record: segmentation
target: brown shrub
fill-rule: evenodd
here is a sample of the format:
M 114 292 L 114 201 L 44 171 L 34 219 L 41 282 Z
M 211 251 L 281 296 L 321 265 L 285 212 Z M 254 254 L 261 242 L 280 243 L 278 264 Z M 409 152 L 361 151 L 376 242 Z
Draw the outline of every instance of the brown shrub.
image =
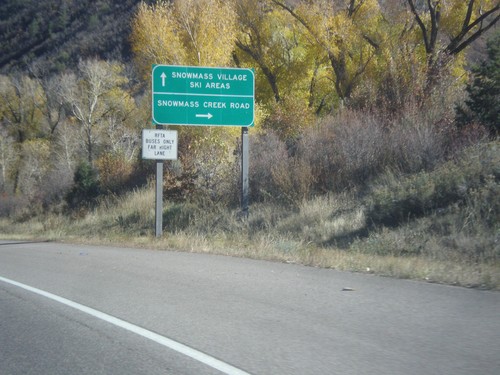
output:
M 450 128 L 448 124 L 434 124 L 425 120 L 417 114 L 396 120 L 390 124 L 387 135 L 387 145 L 390 150 L 393 159 L 389 164 L 390 167 L 395 167 L 403 173 L 415 173 L 424 170 L 431 170 L 445 157 L 448 151 L 447 143 L 450 138 Z
M 0 193 L 0 217 L 12 217 L 17 213 L 21 211 L 26 209 L 29 205 L 29 201 L 26 197 L 22 196 L 16 196 L 11 194 L 5 193 Z
M 250 193 L 250 197 L 251 201 L 264 201 L 277 199 L 280 195 L 280 190 L 273 177 L 273 170 L 278 171 L 282 171 L 286 169 L 288 165 L 288 154 L 285 143 L 272 131 L 264 135 L 251 136 L 250 145 L 249 181 Z
M 431 170 L 448 155 L 451 136 L 453 132 L 449 123 L 434 123 L 417 112 L 409 112 L 406 116 L 395 119 L 380 114 L 347 110 L 336 116 L 324 119 L 317 127 L 306 133 L 298 143 L 298 156 L 311 166 L 315 190 L 319 192 L 336 191 L 348 188 L 366 188 L 371 181 L 386 170 L 392 169 L 404 174 L 427 170 Z
M 307 132 L 298 144 L 298 155 L 312 167 L 312 177 L 316 183 L 315 186 L 317 191 L 322 192 L 341 190 L 345 188 L 363 185 L 370 179 L 384 169 L 391 158 L 387 143 L 387 132 L 374 116 L 364 116 L 360 113 L 347 111 L 340 116 L 325 119 L 313 131 Z
M 125 186 L 127 181 L 131 175 L 133 170 L 133 165 L 122 156 L 123 155 L 106 153 L 101 156 L 95 163 L 98 172 L 101 189 L 108 192 L 120 192 Z
M 304 160 L 295 156 L 287 158 L 285 163 L 276 164 L 271 170 L 273 182 L 277 188 L 278 196 L 285 203 L 297 206 L 305 200 L 311 198 L 311 194 L 314 182 L 311 166 Z
M 273 132 L 279 136 L 283 140 L 294 140 L 313 125 L 316 119 L 311 109 L 307 107 L 307 105 L 297 98 L 284 98 L 278 103 L 273 103 L 270 107 L 270 114 L 265 120 L 263 124 L 263 128 Z

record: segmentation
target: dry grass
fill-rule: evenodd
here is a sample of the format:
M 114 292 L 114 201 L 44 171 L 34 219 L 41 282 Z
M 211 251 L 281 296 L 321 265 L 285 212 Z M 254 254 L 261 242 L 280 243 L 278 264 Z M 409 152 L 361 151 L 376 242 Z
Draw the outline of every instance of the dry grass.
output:
M 186 209 L 193 215 L 184 229 L 169 230 L 166 226 L 163 238 L 154 238 L 154 190 L 149 187 L 143 190 L 137 190 L 121 198 L 108 199 L 97 208 L 80 219 L 69 219 L 63 216 L 48 216 L 16 224 L 4 219 L 0 220 L 0 239 L 43 239 L 102 245 L 117 245 L 166 250 L 208 253 L 298 264 L 342 270 L 456 285 L 500 290 L 500 265 L 497 260 L 485 262 L 468 262 L 458 257 L 439 258 L 411 251 L 422 238 L 418 228 L 412 231 L 409 226 L 397 230 L 383 229 L 370 234 L 356 235 L 365 224 L 364 206 L 354 204 L 356 198 L 345 194 L 324 196 L 302 203 L 298 209 L 291 210 L 263 205 L 253 207 L 248 221 L 240 221 L 236 211 L 225 212 L 221 207 L 194 211 L 191 206 Z M 435 251 L 442 251 L 441 238 L 428 235 L 424 239 L 427 246 Z M 183 209 L 179 205 L 165 202 L 165 211 Z M 349 238 L 349 242 L 339 244 L 335 239 Z M 421 228 L 429 223 L 422 219 Z
M 254 194 L 249 219 L 242 220 L 237 209 L 228 208 L 228 204 L 199 201 L 165 202 L 163 215 L 164 235 L 161 239 L 154 238 L 154 188 L 150 185 L 121 196 L 106 196 L 93 210 L 75 212 L 70 216 L 55 212 L 33 215 L 23 206 L 16 215 L 10 205 L 3 207 L 10 219 L 0 219 L 0 239 L 37 239 L 144 247 L 155 249 L 210 253 L 292 263 L 458 285 L 500 289 L 500 147 L 498 140 L 485 144 L 479 143 L 443 161 L 440 153 L 430 154 L 428 146 L 432 146 L 433 133 L 424 131 L 420 137 L 412 135 L 408 138 L 400 131 L 399 150 L 388 147 L 379 150 L 382 130 L 373 117 L 367 124 L 356 117 L 349 122 L 355 125 L 353 129 L 334 123 L 303 139 L 294 157 L 286 159 L 287 151 L 276 137 L 265 139 L 254 148 L 274 157 L 261 157 L 252 172 Z M 405 161 L 406 166 L 397 166 L 398 155 L 417 155 L 417 159 Z M 364 125 L 370 126 L 366 134 L 359 134 Z M 411 139 L 416 142 L 411 144 L 402 141 Z M 294 165 L 302 168 L 289 169 Z

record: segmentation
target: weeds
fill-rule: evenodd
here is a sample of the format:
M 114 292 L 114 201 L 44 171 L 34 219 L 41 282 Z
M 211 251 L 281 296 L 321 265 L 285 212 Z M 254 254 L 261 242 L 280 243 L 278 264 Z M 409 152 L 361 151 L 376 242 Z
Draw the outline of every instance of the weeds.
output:
M 468 200 L 470 210 L 475 203 L 475 210 L 481 211 L 481 206 L 485 204 L 496 209 L 498 199 L 490 194 L 498 189 L 498 181 L 500 181 L 500 151 L 498 142 L 493 142 L 489 144 L 474 146 L 466 151 L 457 161 L 453 160 L 443 164 L 438 168 L 430 172 L 423 172 L 404 178 L 391 172 L 386 173 L 379 181 L 378 186 L 374 190 L 370 199 L 370 207 L 367 213 L 367 219 L 370 224 L 396 226 L 405 221 L 428 214 L 434 210 L 444 209 L 454 203 L 463 204 Z M 489 210 L 492 220 L 498 223 L 496 210 Z M 477 200 L 481 195 L 491 197 L 492 202 L 488 202 Z
M 0 238 L 34 238 L 79 240 L 94 243 L 112 243 L 255 258 L 455 284 L 500 289 L 500 141 L 478 142 L 476 135 L 464 140 L 414 114 L 396 123 L 373 115 L 362 116 L 355 112 L 345 112 L 339 117 L 326 120 L 292 144 L 283 142 L 276 134 L 253 138 L 250 176 L 252 205 L 248 219 L 242 219 L 234 201 L 237 172 L 233 163 L 222 169 L 212 160 L 206 162 L 208 175 L 189 177 L 189 192 L 193 193 L 192 200 L 167 194 L 163 212 L 164 238 L 154 239 L 154 187 L 150 184 L 121 195 L 100 196 L 95 205 L 69 215 L 62 215 L 63 209 L 33 214 L 28 212 L 29 203 L 15 197 L 1 197 L 0 211 L 6 219 L 0 220 Z M 230 175 L 234 183 L 217 184 L 217 179 Z

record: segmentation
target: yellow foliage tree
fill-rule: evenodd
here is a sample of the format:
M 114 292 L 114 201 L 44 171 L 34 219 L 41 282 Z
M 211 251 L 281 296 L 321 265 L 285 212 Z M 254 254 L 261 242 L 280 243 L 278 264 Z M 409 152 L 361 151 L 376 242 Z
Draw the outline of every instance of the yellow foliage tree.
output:
M 26 76 L 9 77 L 0 75 L 0 128 L 3 137 L 5 134 L 13 140 L 12 148 L 14 156 L 9 164 L 9 175 L 12 182 L 13 191 L 16 193 L 20 192 L 20 173 L 25 166 L 26 162 L 22 149 L 24 143 L 39 136 L 43 114 L 41 109 L 44 105 L 45 98 L 43 90 L 38 82 Z M 5 170 L 6 166 L 2 164 L 2 174 L 6 177 Z
M 177 0 L 171 1 L 159 0 L 152 5 L 140 4 L 132 22 L 131 43 L 136 65 L 146 80 L 150 81 L 151 65 L 156 64 L 222 67 L 234 65 L 233 54 L 237 29 L 237 15 L 234 0 Z M 209 154 L 216 139 L 220 148 L 216 161 L 221 165 L 229 165 L 234 158 L 233 151 L 238 133 L 238 128 L 212 127 L 207 128 L 183 126 L 178 128 L 180 141 L 179 154 L 183 164 L 183 172 L 187 176 L 196 176 L 196 158 Z
M 161 64 L 202 66 L 226 66 L 231 64 L 236 32 L 236 13 L 232 1 L 218 0 L 179 0 L 171 2 L 163 0 L 159 0 L 154 5 L 148 5 L 143 2 L 139 5 L 138 10 L 132 22 L 131 44 L 138 69 L 147 77 L 150 73 L 152 64 Z
M 328 62 L 335 92 L 342 101 L 349 99 L 362 76 L 367 74 L 373 64 L 380 46 L 380 41 L 377 31 L 381 16 L 377 0 L 351 0 L 337 3 L 325 0 L 301 0 L 294 6 L 284 0 L 272 0 L 274 4 L 285 10 L 298 22 L 303 26 L 311 41 L 312 46 L 316 51 L 324 56 Z
M 407 0 L 411 16 L 416 22 L 425 51 L 427 62 L 427 75 L 429 89 L 437 82 L 442 69 L 451 63 L 456 62 L 457 56 L 488 30 L 492 28 L 500 19 L 500 0 L 428 0 L 421 6 L 414 0 Z
M 156 64 L 221 67 L 233 65 L 233 58 L 234 43 L 236 36 L 236 26 L 237 16 L 233 0 L 179 0 L 173 1 L 158 0 L 155 4 L 149 5 L 143 2 L 139 6 L 137 12 L 132 21 L 131 43 L 136 65 L 146 79 L 150 80 L 151 65 Z M 182 132 L 191 137 L 201 132 L 195 128 L 187 129 L 183 128 Z
M 30 78 L 28 76 L 10 77 L 1 75 L 0 78 L 0 125 L 6 128 L 10 136 L 12 136 L 17 143 L 21 143 L 34 137 L 40 130 L 40 126 L 42 115 L 41 108 L 44 104 L 45 99 L 43 89 L 37 81 Z
M 265 108 L 269 115 L 263 122 L 264 128 L 271 128 L 279 133 L 283 138 L 295 137 L 301 130 L 314 122 L 313 109 L 315 103 L 311 96 L 311 89 L 314 72 L 314 60 L 308 53 L 307 42 L 299 27 L 287 13 L 268 0 L 264 0 L 257 2 L 250 0 L 235 0 L 238 15 L 239 31 L 236 41 L 235 61 L 239 65 L 256 66 L 256 91 L 257 99 Z
M 238 15 L 239 29 L 236 41 L 237 48 L 235 57 L 237 62 L 256 66 L 258 71 L 257 84 L 259 88 L 258 97 L 261 102 L 266 103 L 273 99 L 278 103 L 285 96 L 289 96 L 292 92 L 301 90 L 307 74 L 303 74 L 307 64 L 304 45 L 300 39 L 300 33 L 284 12 L 272 6 L 272 2 L 265 0 L 257 2 L 250 0 L 235 0 Z

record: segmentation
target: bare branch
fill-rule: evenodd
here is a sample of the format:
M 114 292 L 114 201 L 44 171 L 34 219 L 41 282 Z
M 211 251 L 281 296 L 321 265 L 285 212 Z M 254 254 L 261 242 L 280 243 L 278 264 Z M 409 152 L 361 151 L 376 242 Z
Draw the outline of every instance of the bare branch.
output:
M 420 16 L 417 11 L 413 0 L 407 0 L 408 3 L 410 7 L 411 12 L 413 13 L 416 21 L 420 28 L 422 32 L 423 37 L 426 50 L 427 54 L 431 52 L 431 50 L 428 38 L 428 32 L 426 27 Z

